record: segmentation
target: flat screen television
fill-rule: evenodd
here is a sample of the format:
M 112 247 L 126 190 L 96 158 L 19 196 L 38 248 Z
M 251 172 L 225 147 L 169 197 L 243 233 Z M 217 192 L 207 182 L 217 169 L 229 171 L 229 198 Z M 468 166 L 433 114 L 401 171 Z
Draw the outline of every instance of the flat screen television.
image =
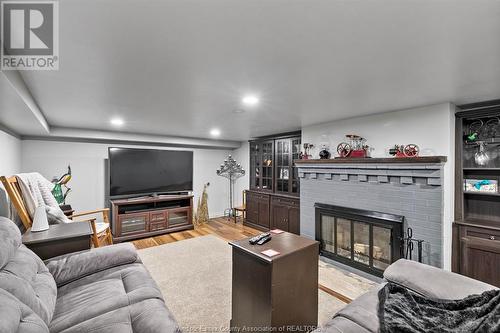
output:
M 128 197 L 136 195 L 145 195 L 176 192 L 193 191 L 193 151 L 187 151 L 124 148 L 110 147 L 108 151 L 109 157 L 109 173 L 110 181 L 109 185 L 110 197 Z

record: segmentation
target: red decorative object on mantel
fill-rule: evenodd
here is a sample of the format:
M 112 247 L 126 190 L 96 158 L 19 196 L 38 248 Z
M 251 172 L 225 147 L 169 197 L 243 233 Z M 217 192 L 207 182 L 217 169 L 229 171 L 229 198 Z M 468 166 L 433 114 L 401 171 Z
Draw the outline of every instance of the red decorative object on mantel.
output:
M 397 158 L 414 158 L 419 156 L 419 153 L 420 149 L 418 145 L 414 144 L 409 144 L 407 145 L 396 145 L 392 148 L 389 150 L 389 154 L 396 157 Z
M 369 158 L 369 146 L 365 144 L 367 140 L 357 135 L 350 134 L 345 136 L 349 142 L 344 142 L 340 143 L 337 147 L 337 151 L 340 156 L 336 158 Z

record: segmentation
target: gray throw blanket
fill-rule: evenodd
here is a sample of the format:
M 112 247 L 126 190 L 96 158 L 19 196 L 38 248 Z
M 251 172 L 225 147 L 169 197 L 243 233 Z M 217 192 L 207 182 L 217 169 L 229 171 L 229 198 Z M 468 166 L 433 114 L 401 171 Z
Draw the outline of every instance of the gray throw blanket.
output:
M 472 295 L 460 300 L 440 300 L 427 298 L 399 285 L 390 282 L 379 291 L 379 306 L 378 313 L 381 333 L 398 332 L 423 332 L 427 333 L 436 332 L 465 332 L 469 333 L 476 332 L 480 333 L 500 332 L 500 290 L 491 290 L 478 295 Z

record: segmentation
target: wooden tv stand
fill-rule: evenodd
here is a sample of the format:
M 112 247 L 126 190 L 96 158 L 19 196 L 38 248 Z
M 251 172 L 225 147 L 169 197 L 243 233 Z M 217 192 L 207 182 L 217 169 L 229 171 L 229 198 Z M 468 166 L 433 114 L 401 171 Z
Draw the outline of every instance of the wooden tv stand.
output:
M 161 234 L 180 231 L 184 230 L 193 229 L 192 217 L 193 195 L 161 195 L 154 197 L 153 196 L 115 200 L 111 200 L 112 218 L 112 223 L 111 227 L 114 241 L 117 242 L 140 238 L 149 237 Z

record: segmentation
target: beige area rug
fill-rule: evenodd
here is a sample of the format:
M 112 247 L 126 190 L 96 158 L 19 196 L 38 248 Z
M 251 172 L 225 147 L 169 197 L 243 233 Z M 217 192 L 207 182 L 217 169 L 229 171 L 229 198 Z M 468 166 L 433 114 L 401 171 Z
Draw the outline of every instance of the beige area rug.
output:
M 231 313 L 231 248 L 226 241 L 212 235 L 208 235 L 144 249 L 138 251 L 143 262 L 159 286 L 164 296 L 167 305 L 174 315 L 182 328 L 186 331 L 194 331 L 217 332 L 228 330 Z M 351 273 L 343 272 L 331 265 L 320 261 L 320 283 L 333 290 L 340 292 L 347 292 L 346 296 L 351 298 L 364 292 L 371 287 L 372 283 Z M 334 297 L 320 290 L 319 295 L 319 310 L 318 321 L 320 325 L 328 320 L 346 304 Z

